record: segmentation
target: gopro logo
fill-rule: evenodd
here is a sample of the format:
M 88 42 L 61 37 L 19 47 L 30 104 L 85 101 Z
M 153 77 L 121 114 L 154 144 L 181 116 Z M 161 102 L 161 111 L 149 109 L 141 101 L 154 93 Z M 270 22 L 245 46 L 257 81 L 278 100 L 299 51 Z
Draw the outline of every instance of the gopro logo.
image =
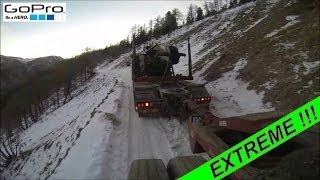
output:
M 66 3 L 42 3 L 36 2 L 38 3 L 3 3 L 2 6 L 3 11 L 2 15 L 3 17 L 2 18 L 4 22 L 65 22 L 66 20 Z

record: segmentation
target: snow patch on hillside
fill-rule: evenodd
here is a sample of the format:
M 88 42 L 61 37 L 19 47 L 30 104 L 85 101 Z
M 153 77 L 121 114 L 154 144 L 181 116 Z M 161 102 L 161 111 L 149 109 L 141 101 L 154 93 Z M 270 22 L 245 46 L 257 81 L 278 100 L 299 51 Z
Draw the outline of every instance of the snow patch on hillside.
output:
M 255 22 L 251 25 L 245 30 L 242 32 L 247 32 L 248 31 L 264 20 L 264 19 L 268 17 L 268 14 L 264 16 L 260 19 Z
M 286 19 L 288 21 L 290 21 L 288 23 L 279 29 L 274 30 L 268 34 L 264 36 L 266 37 L 264 38 L 269 38 L 274 36 L 278 34 L 281 31 L 288 28 L 289 27 L 294 25 L 300 22 L 300 20 L 296 18 L 298 18 L 301 16 L 297 15 L 289 15 L 291 16 L 287 16 Z
M 313 71 L 313 69 L 319 66 L 320 65 L 320 61 L 317 61 L 311 62 L 304 61 L 302 62 L 304 67 L 305 67 L 305 71 L 303 73 L 304 75 L 308 75 L 309 73 Z
M 291 43 L 287 42 L 288 43 L 279 43 L 276 45 L 280 48 L 282 48 L 286 50 L 294 49 L 295 43 Z
M 274 110 L 270 104 L 263 104 L 262 100 L 264 96 L 264 92 L 257 93 L 253 90 L 248 90 L 249 82 L 244 82 L 238 78 L 239 74 L 239 70 L 243 69 L 246 66 L 247 62 L 245 59 L 240 59 L 235 65 L 234 69 L 228 72 L 224 73 L 222 77 L 215 81 L 208 83 L 206 87 L 212 96 L 211 111 L 219 117 L 226 117 L 237 116 L 252 113 L 262 112 L 266 112 Z

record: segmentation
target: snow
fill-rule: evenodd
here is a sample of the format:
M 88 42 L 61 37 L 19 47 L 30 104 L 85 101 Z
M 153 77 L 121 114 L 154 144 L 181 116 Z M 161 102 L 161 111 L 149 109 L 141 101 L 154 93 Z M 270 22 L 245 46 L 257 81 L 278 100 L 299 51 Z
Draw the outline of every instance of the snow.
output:
M 271 90 L 274 86 L 276 84 L 276 80 L 272 81 L 269 81 L 263 84 L 263 85 L 266 89 Z
M 263 17 L 259 19 L 252 24 L 245 30 L 242 32 L 246 32 L 248 31 L 254 27 L 258 24 L 262 22 L 263 20 L 267 18 L 269 14 L 268 13 L 271 8 L 279 1 L 277 0 L 271 0 L 267 1 L 270 3 L 266 6 L 266 9 L 262 12 L 266 13 Z M 251 12 L 252 9 L 247 10 L 249 11 L 248 13 Z M 245 13 L 247 14 L 247 12 Z
M 286 16 L 286 20 L 289 21 L 288 23 L 279 29 L 274 30 L 270 33 L 265 36 L 265 38 L 269 38 L 274 36 L 280 32 L 281 30 L 286 29 L 289 27 L 294 25 L 300 22 L 300 20 L 296 18 L 298 18 L 301 16 L 297 15 L 289 15 L 291 16 Z
M 111 104 L 114 104 L 114 98 L 117 96 L 116 79 L 112 78 L 105 78 L 97 77 L 90 82 L 88 89 L 57 110 L 43 117 L 42 121 L 35 124 L 24 132 L 22 135 L 22 141 L 28 145 L 24 147 L 24 150 L 32 150 L 32 154 L 30 155 L 29 159 L 20 170 L 19 177 L 26 177 L 30 179 L 45 178 L 50 177 L 53 172 L 54 176 L 56 172 L 63 173 L 63 169 L 65 169 L 65 172 L 62 177 L 75 177 L 79 178 L 84 174 L 89 174 L 91 173 L 86 171 L 88 166 L 92 161 L 91 151 L 95 149 L 90 139 L 96 139 L 97 136 L 101 136 L 104 134 L 99 134 L 97 130 L 88 131 L 92 126 L 105 127 L 111 126 L 110 123 L 96 124 L 99 123 L 95 117 L 91 117 L 95 107 L 99 105 L 103 98 L 106 98 L 113 88 L 115 89 L 111 97 L 106 100 Z M 78 165 L 68 166 L 69 168 L 63 168 L 64 167 L 63 164 L 69 162 L 67 161 L 74 157 L 70 163 Z M 62 168 L 58 171 L 55 169 L 58 167 Z M 85 132 L 90 132 L 89 134 Z
M 300 17 L 299 15 L 293 15 L 291 16 L 287 16 L 286 19 L 287 21 L 291 21 L 289 22 L 283 27 L 281 28 L 284 29 L 285 29 L 298 23 L 299 22 L 301 21 L 296 19 Z
M 269 105 L 267 105 L 262 103 L 262 99 L 264 96 L 264 92 L 257 93 L 253 90 L 248 90 L 249 82 L 244 82 L 237 78 L 239 74 L 239 70 L 243 69 L 247 62 L 245 59 L 240 59 L 235 65 L 234 69 L 228 72 L 224 73 L 222 77 L 215 81 L 208 83 L 206 86 L 213 99 L 211 104 L 212 110 L 218 117 L 226 117 L 237 116 L 251 113 L 272 111 L 275 109 Z
M 285 50 L 294 49 L 295 43 L 278 43 L 277 45 L 285 49 Z
M 290 1 L 285 5 L 282 7 L 288 7 L 292 5 L 292 1 Z
M 303 67 L 303 75 L 307 75 L 312 72 L 315 68 L 319 68 L 320 62 L 320 61 L 315 61 L 311 62 L 307 61 L 302 61 L 302 65 L 298 64 L 293 67 L 293 71 L 296 73 L 302 73 L 300 72 L 302 67 Z M 304 58 L 307 59 L 307 58 L 308 57 Z M 301 53 L 300 54 L 301 56 Z
M 316 61 L 312 62 L 303 61 L 302 63 L 305 68 L 305 72 L 304 70 L 303 74 L 306 75 L 313 71 L 313 69 L 314 69 L 320 65 L 320 61 Z
M 297 3 L 297 0 L 290 0 L 287 4 L 282 7 L 288 7 L 292 5 L 293 4 Z
M 301 66 L 300 65 L 296 65 L 293 67 L 293 71 L 296 73 L 298 73 Z
M 247 10 L 243 13 L 245 14 L 249 14 L 253 9 L 254 8 L 251 8 Z
M 203 68 L 199 71 L 195 73 L 194 74 L 194 82 L 201 83 L 207 83 L 207 81 L 203 79 L 205 78 L 202 76 L 203 74 L 206 70 L 208 68 L 218 60 L 221 58 L 221 55 L 219 51 L 214 58 L 214 59 L 206 63 Z
M 261 22 L 266 18 L 268 17 L 268 14 L 264 16 L 260 19 L 255 22 L 251 25 L 245 30 L 242 32 L 246 32 Z
M 89 124 L 89 126 L 83 129 L 81 133 L 82 137 L 77 142 L 70 150 L 68 155 L 57 169 L 55 174 L 51 178 L 55 179 L 72 178 L 79 179 L 86 178 L 99 177 L 100 169 L 95 167 L 103 167 L 95 165 L 99 163 L 99 160 L 104 158 L 105 149 L 104 145 L 110 141 L 110 132 L 112 128 L 111 124 L 112 120 L 105 116 L 106 113 L 115 113 L 120 102 L 117 100 L 121 97 L 123 90 L 121 85 L 116 85 L 114 93 L 112 93 L 108 99 L 108 103 L 104 103 L 96 109 L 97 113 L 96 117 L 93 122 Z M 77 166 L 73 165 L 77 164 Z
M 265 38 L 269 38 L 275 36 L 277 34 L 279 34 L 277 33 L 281 31 L 279 30 L 275 30 L 265 36 Z
M 300 17 L 299 15 L 289 15 L 291 16 L 286 16 L 286 20 L 289 21 L 293 21 Z
M 306 61 L 308 58 L 307 52 L 301 52 L 297 55 L 299 55 L 305 59 Z

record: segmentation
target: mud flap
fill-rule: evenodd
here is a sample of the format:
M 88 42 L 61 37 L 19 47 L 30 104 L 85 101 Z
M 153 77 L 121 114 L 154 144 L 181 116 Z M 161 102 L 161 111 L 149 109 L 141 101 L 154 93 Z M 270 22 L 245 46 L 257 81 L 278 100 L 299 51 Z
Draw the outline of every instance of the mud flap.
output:
M 128 176 L 128 180 L 151 180 L 149 179 L 158 180 L 169 180 L 169 177 L 167 173 L 166 168 L 164 164 L 161 159 L 140 159 L 138 160 L 134 160 L 131 165 L 130 168 Z

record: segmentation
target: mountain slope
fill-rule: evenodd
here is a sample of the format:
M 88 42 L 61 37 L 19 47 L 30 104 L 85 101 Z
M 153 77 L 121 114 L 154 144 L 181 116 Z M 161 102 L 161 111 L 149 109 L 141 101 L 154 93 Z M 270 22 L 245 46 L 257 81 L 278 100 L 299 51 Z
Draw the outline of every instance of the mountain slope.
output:
M 7 88 L 8 87 L 15 82 L 16 82 L 23 77 L 27 70 L 26 64 L 23 63 L 17 58 L 2 56 L 1 54 L 1 89 Z
M 211 82 L 221 78 L 223 74 L 233 69 L 237 63 L 242 59 L 246 59 L 246 65 L 241 69 L 237 78 L 249 83 L 248 88 L 264 94 L 263 103 L 270 103 L 277 109 L 284 109 L 289 110 L 298 106 L 310 100 L 319 95 L 319 7 L 312 2 L 282 0 L 280 1 L 259 1 L 242 6 L 225 12 L 215 19 L 211 18 L 202 23 L 188 33 L 169 41 L 174 44 L 181 44 L 186 40 L 186 36 L 195 35 L 193 43 L 204 44 L 200 51 L 196 53 L 202 56 L 194 66 L 196 72 L 204 67 L 208 63 L 213 64 L 203 72 L 201 72 L 207 82 Z M 218 58 L 214 63 L 212 61 Z
M 63 58 L 58 56 L 49 56 L 31 59 L 27 59 L 23 58 L 6 56 L 1 55 L 1 88 L 2 90 L 13 86 L 17 83 L 19 82 L 25 77 L 35 72 L 41 71 L 45 71 L 46 70 L 58 62 L 63 60 Z

